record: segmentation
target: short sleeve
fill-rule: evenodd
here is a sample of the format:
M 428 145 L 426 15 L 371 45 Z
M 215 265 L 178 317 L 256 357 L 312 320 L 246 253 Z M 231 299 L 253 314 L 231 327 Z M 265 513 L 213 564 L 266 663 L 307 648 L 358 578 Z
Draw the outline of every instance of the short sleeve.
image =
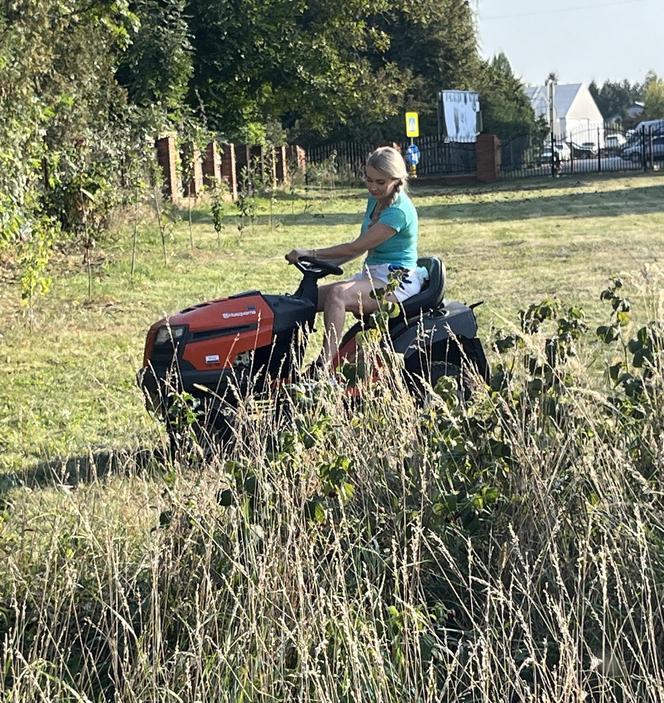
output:
M 406 217 L 404 211 L 397 207 L 389 207 L 380 214 L 379 223 L 386 225 L 395 230 L 398 234 L 406 225 Z

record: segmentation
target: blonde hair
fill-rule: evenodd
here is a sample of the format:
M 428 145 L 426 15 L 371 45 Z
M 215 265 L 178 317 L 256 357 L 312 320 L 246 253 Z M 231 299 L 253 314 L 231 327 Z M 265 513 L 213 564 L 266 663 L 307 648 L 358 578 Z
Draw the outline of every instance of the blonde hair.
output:
M 407 191 L 408 173 L 403 157 L 400 152 L 393 147 L 387 146 L 378 148 L 370 154 L 367 160 L 366 165 L 375 169 L 387 177 L 398 181 L 394 191 L 393 202 L 395 201 L 399 193 L 402 189 Z

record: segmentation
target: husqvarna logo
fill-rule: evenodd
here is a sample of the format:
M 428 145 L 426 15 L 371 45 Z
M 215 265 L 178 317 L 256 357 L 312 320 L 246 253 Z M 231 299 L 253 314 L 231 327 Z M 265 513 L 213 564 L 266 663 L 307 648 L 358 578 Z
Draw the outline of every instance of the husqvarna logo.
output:
M 251 309 L 244 311 L 230 312 L 226 312 L 222 313 L 223 319 L 236 318 L 250 316 L 254 316 L 257 314 L 255 309 Z

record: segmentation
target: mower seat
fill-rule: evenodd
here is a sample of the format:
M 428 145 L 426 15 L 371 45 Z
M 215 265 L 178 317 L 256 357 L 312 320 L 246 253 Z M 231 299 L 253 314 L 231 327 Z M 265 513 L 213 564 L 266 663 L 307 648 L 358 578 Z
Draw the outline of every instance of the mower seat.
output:
M 444 265 L 438 257 L 425 257 L 418 259 L 417 266 L 426 268 L 429 274 L 428 278 L 424 283 L 420 292 L 413 296 L 407 299 L 401 304 L 403 309 L 405 319 L 410 319 L 419 316 L 421 312 L 427 312 L 436 308 L 442 302 L 444 294 L 445 280 L 446 273 Z

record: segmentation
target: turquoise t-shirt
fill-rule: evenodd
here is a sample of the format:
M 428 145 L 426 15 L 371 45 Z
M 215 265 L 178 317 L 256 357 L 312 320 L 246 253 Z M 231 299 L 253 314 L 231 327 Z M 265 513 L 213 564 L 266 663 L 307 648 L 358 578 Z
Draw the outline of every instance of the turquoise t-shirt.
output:
M 379 216 L 378 222 L 396 230 L 394 235 L 373 249 L 368 252 L 365 264 L 371 266 L 383 264 L 390 264 L 410 269 L 416 268 L 417 262 L 418 218 L 416 210 L 412 202 L 406 193 L 401 192 L 394 203 L 382 211 Z M 363 234 L 372 225 L 371 216 L 377 203 L 377 199 L 370 195 L 361 230 Z

